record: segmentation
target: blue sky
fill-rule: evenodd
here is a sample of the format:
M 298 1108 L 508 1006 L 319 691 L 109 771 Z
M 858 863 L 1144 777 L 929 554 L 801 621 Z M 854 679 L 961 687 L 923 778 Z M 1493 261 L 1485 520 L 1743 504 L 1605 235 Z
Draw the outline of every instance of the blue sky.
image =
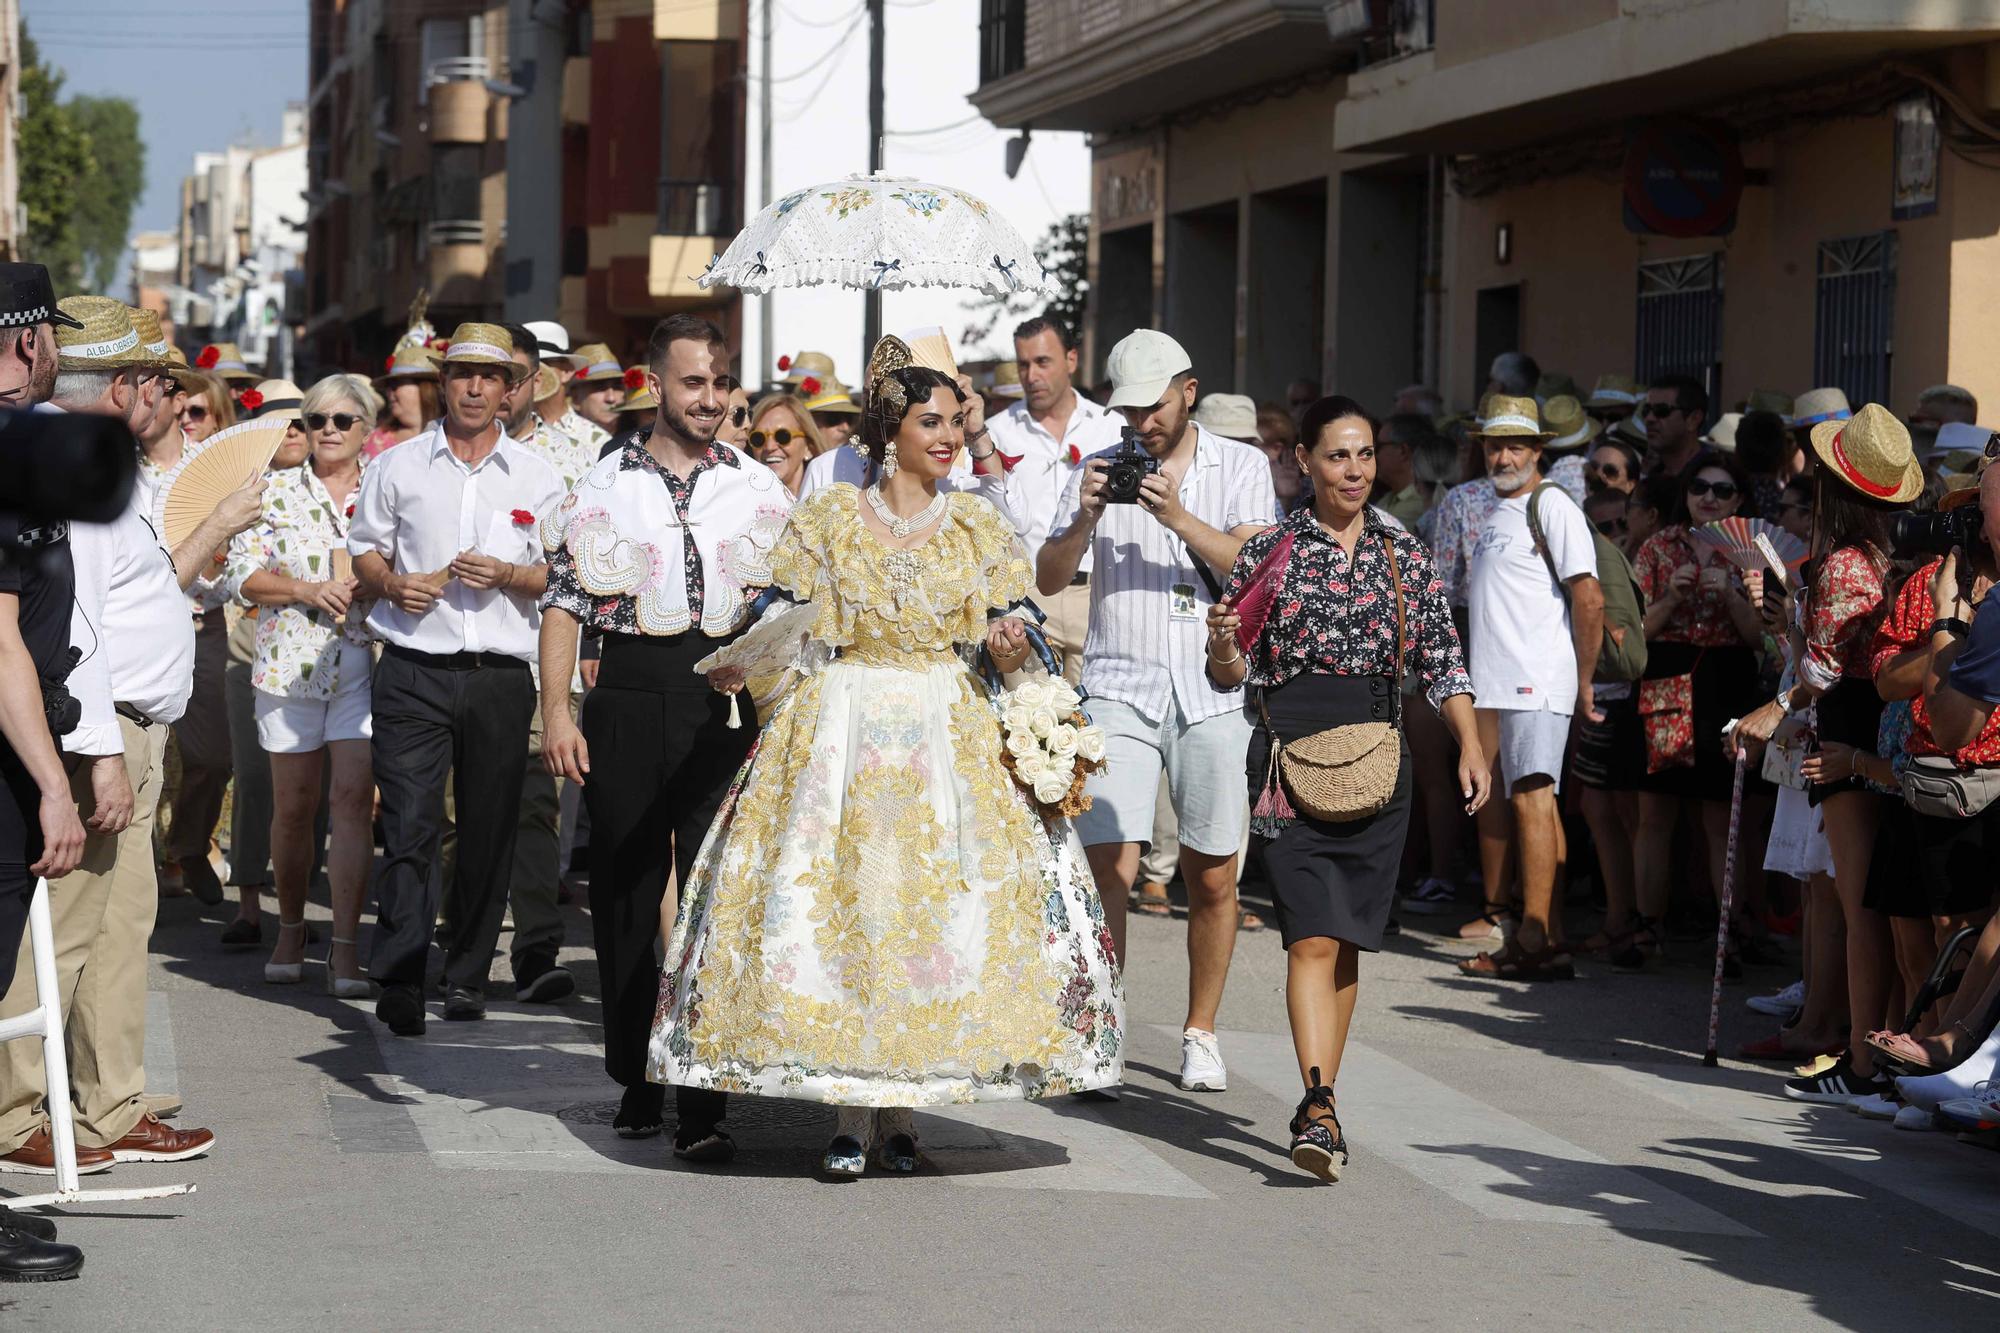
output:
M 135 230 L 172 229 L 176 222 L 180 179 L 190 171 L 193 154 L 239 142 L 275 144 L 285 103 L 307 97 L 307 6 L 300 0 L 22 0 L 23 25 L 40 47 L 43 59 L 66 75 L 65 94 L 126 95 L 137 103 L 147 153 L 146 189 L 133 218 Z

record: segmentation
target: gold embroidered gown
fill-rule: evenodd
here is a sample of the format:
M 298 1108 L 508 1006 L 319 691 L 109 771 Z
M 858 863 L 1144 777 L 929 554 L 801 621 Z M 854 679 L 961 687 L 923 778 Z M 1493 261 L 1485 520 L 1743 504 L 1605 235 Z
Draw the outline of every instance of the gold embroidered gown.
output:
M 1097 892 L 1068 821 L 1045 820 L 1001 765 L 1002 733 L 985 685 L 968 665 L 967 650 L 985 639 L 988 609 L 1008 607 L 1026 593 L 1030 577 L 1010 524 L 984 498 L 954 493 L 934 534 L 907 552 L 888 546 L 861 523 L 857 488 L 840 483 L 798 504 L 770 559 L 775 583 L 817 608 L 811 638 L 836 655 L 779 701 L 684 886 L 651 1041 L 648 1075 L 656 1082 L 851 1105 L 912 1105 L 1039 1097 L 1114 1085 L 1122 1080 L 1123 1005 Z

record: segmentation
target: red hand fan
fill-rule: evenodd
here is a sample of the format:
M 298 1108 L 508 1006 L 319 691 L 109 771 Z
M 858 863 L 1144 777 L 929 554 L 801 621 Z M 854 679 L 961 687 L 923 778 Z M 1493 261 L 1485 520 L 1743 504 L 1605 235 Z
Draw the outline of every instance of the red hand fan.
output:
M 1233 603 L 1240 620 L 1235 635 L 1240 651 L 1247 653 L 1259 637 L 1283 582 L 1283 577 L 1293 551 L 1294 535 L 1288 532 L 1281 536 L 1273 548 L 1252 571 Z

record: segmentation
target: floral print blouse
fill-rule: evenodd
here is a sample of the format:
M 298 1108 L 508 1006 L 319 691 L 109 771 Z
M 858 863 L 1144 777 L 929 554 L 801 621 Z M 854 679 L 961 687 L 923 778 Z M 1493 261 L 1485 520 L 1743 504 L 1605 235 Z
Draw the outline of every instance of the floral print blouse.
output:
M 1848 676 L 1865 682 L 1872 679 L 1875 632 L 1885 610 L 1884 563 L 1866 548 L 1847 545 L 1818 560 L 1806 601 L 1804 626 L 1806 651 L 1800 670 L 1800 680 L 1824 692 Z
M 1392 542 L 1404 592 L 1406 668 L 1415 667 L 1435 708 L 1452 695 L 1473 693 L 1450 608 L 1431 557 L 1413 535 L 1393 530 L 1370 508 L 1351 559 L 1309 510 L 1300 510 L 1245 540 L 1224 592 L 1236 598 L 1257 566 L 1287 532 L 1295 539 L 1292 553 L 1260 637 L 1248 653 L 1247 686 L 1277 686 L 1301 674 L 1402 676 L 1395 663 L 1396 609 L 1386 544 Z
M 585 589 L 577 571 L 575 557 L 565 542 L 550 551 L 547 591 L 540 605 L 562 608 L 595 633 L 641 634 L 637 594 L 597 597 Z M 651 432 L 649 428 L 632 436 L 621 448 L 618 471 L 638 471 L 656 476 L 668 492 L 680 523 L 686 525 L 697 478 L 714 467 L 741 467 L 737 455 L 725 445 L 713 442 L 684 480 L 660 465 L 647 448 Z M 686 602 L 689 617 L 698 625 L 702 620 L 705 596 L 703 563 L 695 541 L 683 541 Z
M 1724 592 L 1703 586 L 1698 579 L 1653 640 L 1705 647 L 1742 646 L 1743 640 L 1729 614 Z M 1676 568 L 1691 564 L 1701 571 L 1711 562 L 1731 569 L 1712 551 L 1694 546 L 1683 526 L 1675 525 L 1661 530 L 1642 544 L 1633 563 L 1633 571 L 1649 605 L 1667 594 Z
M 1498 507 L 1498 496 L 1491 479 L 1481 477 L 1451 488 L 1436 507 L 1432 543 L 1437 573 L 1450 605 L 1466 606 L 1469 584 L 1469 560 L 1481 529 Z
M 1871 680 L 1887 667 L 1890 659 L 1906 651 L 1927 645 L 1936 614 L 1930 586 L 1942 562 L 1934 559 L 1906 579 L 1873 635 L 1866 674 Z M 2000 710 L 1995 710 L 1972 742 L 1954 754 L 1961 767 L 2000 766 Z M 1911 756 L 1937 755 L 1942 752 L 1931 736 L 1926 699 L 1919 693 L 1910 703 L 1910 728 L 1904 747 Z
M 596 449 L 586 448 L 585 442 L 537 417 L 533 431 L 523 443 L 553 466 L 561 478 L 565 487 L 573 488 L 577 482 L 598 460 Z
M 332 551 L 346 546 L 352 496 L 345 508 L 337 507 L 309 464 L 269 474 L 261 522 L 232 539 L 222 581 L 233 596 L 244 602 L 243 585 L 252 574 L 266 571 L 305 581 L 324 581 L 333 577 Z M 339 624 L 318 607 L 295 604 L 260 608 L 250 680 L 255 689 L 277 696 L 311 699 L 330 699 L 338 687 L 342 643 L 369 644 L 364 624 L 368 603 L 357 600 Z

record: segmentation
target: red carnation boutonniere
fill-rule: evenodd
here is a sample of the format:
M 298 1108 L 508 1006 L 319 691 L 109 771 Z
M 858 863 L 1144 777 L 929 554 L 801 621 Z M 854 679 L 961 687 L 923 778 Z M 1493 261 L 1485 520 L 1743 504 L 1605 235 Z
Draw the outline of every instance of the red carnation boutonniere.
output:
M 629 391 L 636 392 L 644 389 L 646 385 L 645 370 L 641 367 L 632 367 L 625 370 L 623 376 L 623 383 Z
M 517 508 L 511 511 L 512 520 L 516 526 L 531 526 L 535 521 L 535 515 L 529 510 Z
M 199 353 L 195 365 L 202 370 L 211 369 L 219 363 L 220 357 L 219 349 L 213 345 L 208 345 Z
M 1069 463 L 1073 466 L 1080 464 L 1082 457 L 1080 447 L 1073 443 L 1067 447 L 1067 456 Z
M 786 355 L 777 359 L 776 366 L 779 372 L 784 373 L 790 370 L 792 362 L 790 356 Z
M 800 386 L 803 395 L 809 398 L 819 394 L 822 387 L 821 382 L 815 377 L 808 376 L 803 379 Z
M 262 406 L 265 397 L 258 391 L 254 389 L 244 392 L 239 400 L 241 407 L 247 411 L 255 411 Z
M 999 457 L 1005 472 L 1011 472 L 1021 462 L 1025 455 L 1010 455 L 1000 452 Z
M 355 504 L 351 502 L 345 507 L 345 518 L 352 519 L 355 513 Z

